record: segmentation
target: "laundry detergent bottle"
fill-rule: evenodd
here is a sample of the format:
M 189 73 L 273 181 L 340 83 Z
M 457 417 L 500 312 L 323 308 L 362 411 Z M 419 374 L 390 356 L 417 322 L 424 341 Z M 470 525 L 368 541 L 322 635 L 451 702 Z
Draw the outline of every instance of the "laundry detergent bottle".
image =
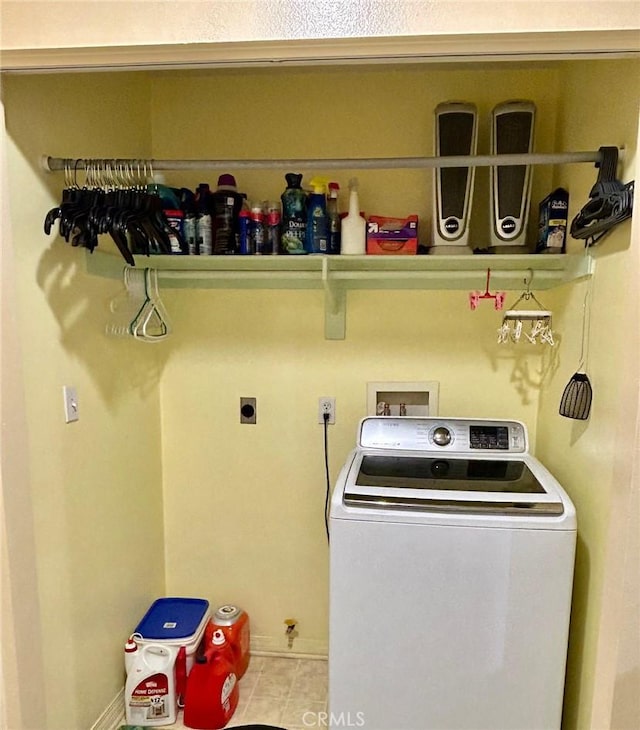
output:
M 360 207 L 358 189 L 358 182 L 357 178 L 351 178 L 349 182 L 350 195 L 348 215 L 342 220 L 341 231 L 341 253 L 351 255 L 362 255 L 366 254 L 366 221 L 360 214 Z
M 285 176 L 287 183 L 287 187 L 281 196 L 282 212 L 281 253 L 298 255 L 307 253 L 305 246 L 306 229 L 307 223 L 306 194 L 301 186 L 302 174 L 289 173 Z
M 326 189 L 328 181 L 321 177 L 316 177 L 311 180 L 313 191 L 307 198 L 307 221 L 305 245 L 308 254 L 327 254 L 329 250 L 329 217 L 327 211 Z
M 236 710 L 239 697 L 239 689 L 232 656 L 228 643 L 222 630 L 214 631 L 210 643 L 206 644 L 202 655 L 198 656 L 187 678 L 184 712 L 184 725 L 199 730 L 218 730 L 226 726 Z
M 248 614 L 242 609 L 236 606 L 227 604 L 219 607 L 215 610 L 213 617 L 206 627 L 204 636 L 205 646 L 211 643 L 214 632 L 218 629 L 222 630 L 230 647 L 233 658 L 238 679 L 242 678 L 248 667 L 250 660 L 250 623 Z

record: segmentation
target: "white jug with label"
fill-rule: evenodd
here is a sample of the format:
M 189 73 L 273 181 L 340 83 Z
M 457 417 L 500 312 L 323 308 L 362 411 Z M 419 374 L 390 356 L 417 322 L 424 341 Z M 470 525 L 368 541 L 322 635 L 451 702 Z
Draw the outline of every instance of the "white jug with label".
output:
M 176 653 L 173 647 L 169 647 L 158 644 L 148 644 L 142 646 L 134 653 L 129 668 L 125 689 L 125 706 L 126 722 L 131 725 L 160 726 L 175 723 L 177 714 L 177 703 L 175 673 L 175 663 Z

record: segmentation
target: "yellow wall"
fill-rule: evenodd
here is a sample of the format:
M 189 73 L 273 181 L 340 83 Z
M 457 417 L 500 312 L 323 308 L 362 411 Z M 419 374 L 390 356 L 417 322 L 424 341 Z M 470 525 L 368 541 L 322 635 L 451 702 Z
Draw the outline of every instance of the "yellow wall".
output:
M 297 617 L 300 631 L 293 650 L 319 652 L 326 650 L 327 552 L 323 521 L 324 487 L 321 426 L 315 423 L 318 395 L 337 398 L 337 424 L 330 428 L 330 470 L 333 479 L 353 444 L 357 421 L 365 413 L 367 380 L 440 380 L 440 414 L 520 418 L 526 422 L 538 451 L 577 500 L 580 532 L 566 727 L 587 728 L 597 690 L 598 646 L 605 570 L 604 543 L 609 540 L 618 447 L 610 430 L 635 418 L 624 409 L 632 379 L 633 345 L 628 344 L 624 281 L 635 262 L 626 251 L 629 229 L 619 231 L 604 244 L 594 285 L 594 328 L 605 341 L 590 363 L 597 395 L 591 422 L 583 426 L 556 416 L 560 393 L 578 357 L 583 286 L 564 287 L 539 297 L 556 312 L 562 343 L 558 359 L 494 344 L 500 316 L 488 303 L 471 313 L 465 292 L 349 292 L 346 341 L 323 339 L 323 301 L 321 292 L 178 290 L 162 292 L 176 329 L 170 341 L 154 348 L 108 339 L 101 333 L 109 301 L 120 289 L 120 284 L 83 275 L 80 252 L 41 232 L 43 213 L 58 201 L 63 176 L 39 173 L 38 156 L 276 157 L 425 155 L 432 152 L 432 107 L 449 98 L 476 100 L 482 113 L 480 150 L 488 147 L 488 115 L 494 103 L 515 97 L 535 99 L 539 110 L 538 150 L 593 149 L 604 143 L 632 145 L 638 125 L 634 102 L 620 86 L 638 70 L 632 62 L 527 66 L 410 67 L 210 72 L 9 77 L 2 92 L 7 110 L 18 310 L 24 352 L 27 418 L 49 730 L 88 727 L 122 682 L 121 639 L 152 598 L 167 593 L 200 595 L 214 602 L 236 601 L 249 611 L 260 647 L 285 649 L 283 618 Z M 360 173 L 363 209 L 389 215 L 416 212 L 430 220 L 431 182 L 429 172 Z M 278 173 L 237 173 L 239 185 L 252 198 L 279 197 L 284 182 Z M 593 167 L 572 167 L 554 181 L 569 181 L 576 210 L 596 177 Z M 78 386 L 82 415 L 79 424 L 63 424 L 60 389 L 64 383 Z M 487 171 L 478 172 L 474 244 L 485 242 Z M 585 114 L 583 90 L 618 89 L 616 115 L 607 107 Z M 239 396 L 258 398 L 258 425 L 239 425 Z M 554 183 L 551 170 L 535 168 L 534 202 Z M 215 175 L 165 174 L 169 183 L 193 186 Z M 612 377 L 611 351 L 629 354 L 623 380 Z M 541 386 L 542 372 L 554 373 L 553 379 Z M 344 191 L 349 170 L 339 176 Z M 483 277 L 468 288 L 484 287 Z
M 123 683 L 121 643 L 150 601 L 164 590 L 164 578 L 159 399 L 157 385 L 163 354 L 104 336 L 109 301 L 122 289 L 118 282 L 88 278 L 83 272 L 83 254 L 56 236 L 46 237 L 42 228 L 45 212 L 59 202 L 63 177 L 44 174 L 37 166 L 42 153 L 76 154 L 80 146 L 86 154 L 111 153 L 134 156 L 149 150 L 148 91 L 143 76 L 118 77 L 78 75 L 55 79 L 51 76 L 3 79 L 3 93 L 8 134 L 11 207 L 15 256 L 15 308 L 22 345 L 28 443 L 38 594 L 30 598 L 39 608 L 40 625 L 33 628 L 42 635 L 47 715 L 28 727 L 65 730 L 89 727 Z M 64 425 L 62 385 L 77 386 L 81 414 L 79 423 Z M 25 555 L 24 570 L 29 569 L 29 556 Z M 21 515 L 27 527 L 30 515 Z
M 34 727 L 44 716 L 44 686 L 35 564 L 33 513 L 30 490 L 23 376 L 19 328 L 15 314 L 15 297 L 14 256 L 10 212 L 6 140 L 4 135 L 0 143 L 1 197 L 3 224 L 0 251 L 0 360 L 2 376 L 0 386 L 0 648 L 2 665 L 0 695 L 0 727 Z M 24 676 L 30 676 L 31 682 L 21 681 Z M 1 120 L 4 129 L 4 105 Z
M 548 297 L 563 335 L 559 366 L 541 395 L 538 425 L 538 454 L 566 487 L 576 504 L 578 519 L 578 544 L 564 723 L 567 728 L 605 727 L 609 723 L 619 629 L 615 607 L 621 606 L 623 581 L 619 571 L 626 559 L 631 491 L 638 401 L 638 336 L 635 322 L 637 310 L 638 232 L 629 240 L 631 225 L 628 221 L 592 250 L 597 260 L 593 282 L 588 373 L 595 391 L 591 417 L 587 422 L 573 421 L 556 416 L 562 390 L 579 365 L 583 303 L 587 285 L 562 287 Z M 636 177 L 636 143 L 638 124 L 637 63 L 623 62 L 603 63 L 585 62 L 570 64 L 562 78 L 558 125 L 560 146 L 583 150 L 604 145 L 624 145 L 626 149 L 619 175 L 625 182 Z M 598 173 L 587 165 L 561 170 L 558 181 L 570 189 L 573 216 L 585 202 Z M 607 90 L 589 96 L 595 103 L 586 107 L 585 89 Z M 572 240 L 571 248 L 578 252 L 582 244 Z

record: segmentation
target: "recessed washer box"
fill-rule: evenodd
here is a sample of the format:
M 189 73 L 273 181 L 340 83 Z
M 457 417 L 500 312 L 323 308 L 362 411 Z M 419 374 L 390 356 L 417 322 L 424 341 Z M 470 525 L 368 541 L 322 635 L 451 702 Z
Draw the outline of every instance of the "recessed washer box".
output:
M 439 381 L 427 381 L 405 382 L 393 381 L 391 382 L 367 382 L 367 414 L 371 416 L 376 415 L 401 416 L 438 416 Z

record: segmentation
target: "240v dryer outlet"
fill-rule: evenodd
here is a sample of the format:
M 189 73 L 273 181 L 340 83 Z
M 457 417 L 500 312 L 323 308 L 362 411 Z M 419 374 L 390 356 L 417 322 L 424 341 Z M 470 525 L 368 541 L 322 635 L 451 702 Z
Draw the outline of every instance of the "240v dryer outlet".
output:
M 335 424 L 335 419 L 336 403 L 334 397 L 320 397 L 318 401 L 318 423 L 323 424 L 325 414 L 328 414 L 328 424 Z

